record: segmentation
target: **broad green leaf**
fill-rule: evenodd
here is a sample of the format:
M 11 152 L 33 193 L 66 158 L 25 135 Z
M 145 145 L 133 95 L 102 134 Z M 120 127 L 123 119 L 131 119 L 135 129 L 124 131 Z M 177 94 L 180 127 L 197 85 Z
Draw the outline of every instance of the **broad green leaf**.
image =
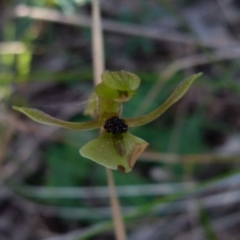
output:
M 13 109 L 23 113 L 33 120 L 39 123 L 56 126 L 62 127 L 74 130 L 87 130 L 99 128 L 102 126 L 102 122 L 100 121 L 92 121 L 79 123 L 69 122 L 57 119 L 41 111 L 36 109 L 30 108 L 19 107 L 13 106 Z
M 102 80 L 108 87 L 121 91 L 125 91 L 130 92 L 135 90 L 139 87 L 140 83 L 140 78 L 136 75 L 132 73 L 125 71 L 121 70 L 123 71 L 105 71 L 102 75 Z
M 154 120 L 164 113 L 164 112 L 180 99 L 183 97 L 193 82 L 202 75 L 202 73 L 198 73 L 198 74 L 193 75 L 185 80 L 186 81 L 181 82 L 178 86 L 170 96 L 162 105 L 152 112 L 146 115 L 140 117 L 125 119 L 125 122 L 131 127 L 136 126 L 140 126 L 148 123 Z
M 84 146 L 80 150 L 80 154 L 84 157 L 88 158 L 106 167 L 124 172 L 128 172 L 131 171 L 135 163 L 138 158 L 148 145 L 148 143 L 140 138 L 137 137 L 129 133 L 129 132 L 117 135 L 111 134 L 104 131 L 99 138 L 89 142 Z

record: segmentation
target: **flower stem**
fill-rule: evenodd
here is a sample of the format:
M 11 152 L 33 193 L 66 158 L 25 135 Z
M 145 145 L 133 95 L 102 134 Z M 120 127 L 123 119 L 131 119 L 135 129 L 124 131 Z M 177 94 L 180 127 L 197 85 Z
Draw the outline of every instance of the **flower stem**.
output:
M 94 64 L 93 62 L 94 68 L 94 84 L 96 85 L 100 83 L 101 81 L 101 75 L 104 71 L 104 58 L 102 29 L 101 24 L 100 9 L 99 0 L 92 0 L 92 10 L 93 24 L 92 28 L 93 34 L 93 58 Z M 111 170 L 106 168 L 107 177 L 110 193 L 110 199 L 113 217 L 114 222 L 115 236 L 117 240 L 125 240 L 126 238 L 125 228 L 121 212 L 119 201 L 118 199 L 114 181 L 113 175 Z

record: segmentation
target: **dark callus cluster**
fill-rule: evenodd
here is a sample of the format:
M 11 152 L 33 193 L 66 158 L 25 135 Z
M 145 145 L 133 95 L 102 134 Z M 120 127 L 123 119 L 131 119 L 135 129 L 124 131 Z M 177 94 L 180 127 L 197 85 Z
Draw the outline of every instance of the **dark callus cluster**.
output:
M 123 119 L 116 117 L 112 117 L 108 119 L 105 122 L 104 126 L 103 126 L 105 130 L 109 133 L 116 134 L 126 133 L 128 130 L 128 126 Z

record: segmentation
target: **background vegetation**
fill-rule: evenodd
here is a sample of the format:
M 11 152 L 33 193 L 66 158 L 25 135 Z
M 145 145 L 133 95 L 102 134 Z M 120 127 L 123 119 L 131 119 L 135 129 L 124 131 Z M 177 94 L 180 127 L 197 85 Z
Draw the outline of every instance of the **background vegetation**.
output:
M 200 71 L 205 74 L 194 85 L 185 97 L 160 118 L 148 125 L 132 129 L 133 133 L 149 142 L 149 147 L 139 160 L 130 174 L 113 172 L 127 226 L 128 240 L 161 239 L 168 240 L 207 239 L 239 239 L 240 219 L 239 159 L 240 155 L 240 74 L 239 70 L 240 62 L 240 6 L 238 0 L 194 0 L 109 1 L 101 0 L 105 45 L 106 69 L 113 70 L 123 69 L 135 73 L 141 77 L 142 83 L 137 95 L 124 108 L 123 115 L 127 117 L 140 115 L 151 111 L 164 101 L 174 87 L 185 77 Z M 91 39 L 91 5 L 89 0 L 46 0 L 42 1 L 26 0 L 0 2 L 0 173 L 0 240 L 21 240 L 42 239 L 46 240 L 99 239 L 114 239 L 111 222 L 111 214 L 105 169 L 79 155 L 78 149 L 97 135 L 98 131 L 75 132 L 37 124 L 12 110 L 11 105 L 35 107 L 64 120 L 82 121 L 88 119 L 83 113 L 89 95 L 93 89 L 93 83 Z

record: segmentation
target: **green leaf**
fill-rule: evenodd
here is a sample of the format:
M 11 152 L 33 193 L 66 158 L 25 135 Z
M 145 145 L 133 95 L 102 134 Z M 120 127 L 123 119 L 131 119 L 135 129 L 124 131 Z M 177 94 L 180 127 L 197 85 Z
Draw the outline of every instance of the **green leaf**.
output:
M 162 105 L 152 112 L 146 115 L 140 117 L 125 119 L 125 122 L 131 127 L 136 126 L 140 126 L 148 123 L 154 120 L 164 113 L 164 112 L 180 99 L 182 98 L 190 87 L 193 82 L 202 75 L 202 73 L 198 73 L 198 74 L 193 75 L 185 80 L 186 81 L 181 82 L 178 86 L 173 92 L 170 96 Z
M 125 71 L 121 70 L 123 71 L 105 71 L 102 75 L 102 80 L 108 87 L 121 91 L 125 91 L 130 92 L 135 90 L 139 87 L 140 83 L 140 78 L 136 75 L 132 73 Z
M 19 107 L 13 106 L 12 108 L 15 110 L 20 112 L 26 115 L 33 120 L 39 123 L 56 126 L 62 127 L 74 130 L 87 130 L 99 128 L 101 127 L 103 123 L 100 121 L 92 121 L 79 123 L 69 122 L 57 119 L 41 111 L 36 109 L 30 108 Z
M 85 157 L 90 159 L 104 166 L 112 169 L 121 171 L 126 173 L 131 171 L 135 163 L 138 158 L 148 145 L 148 143 L 142 139 L 135 136 L 129 133 L 129 132 L 117 135 L 111 134 L 104 131 L 99 138 L 89 142 L 84 146 L 80 150 L 80 154 Z

